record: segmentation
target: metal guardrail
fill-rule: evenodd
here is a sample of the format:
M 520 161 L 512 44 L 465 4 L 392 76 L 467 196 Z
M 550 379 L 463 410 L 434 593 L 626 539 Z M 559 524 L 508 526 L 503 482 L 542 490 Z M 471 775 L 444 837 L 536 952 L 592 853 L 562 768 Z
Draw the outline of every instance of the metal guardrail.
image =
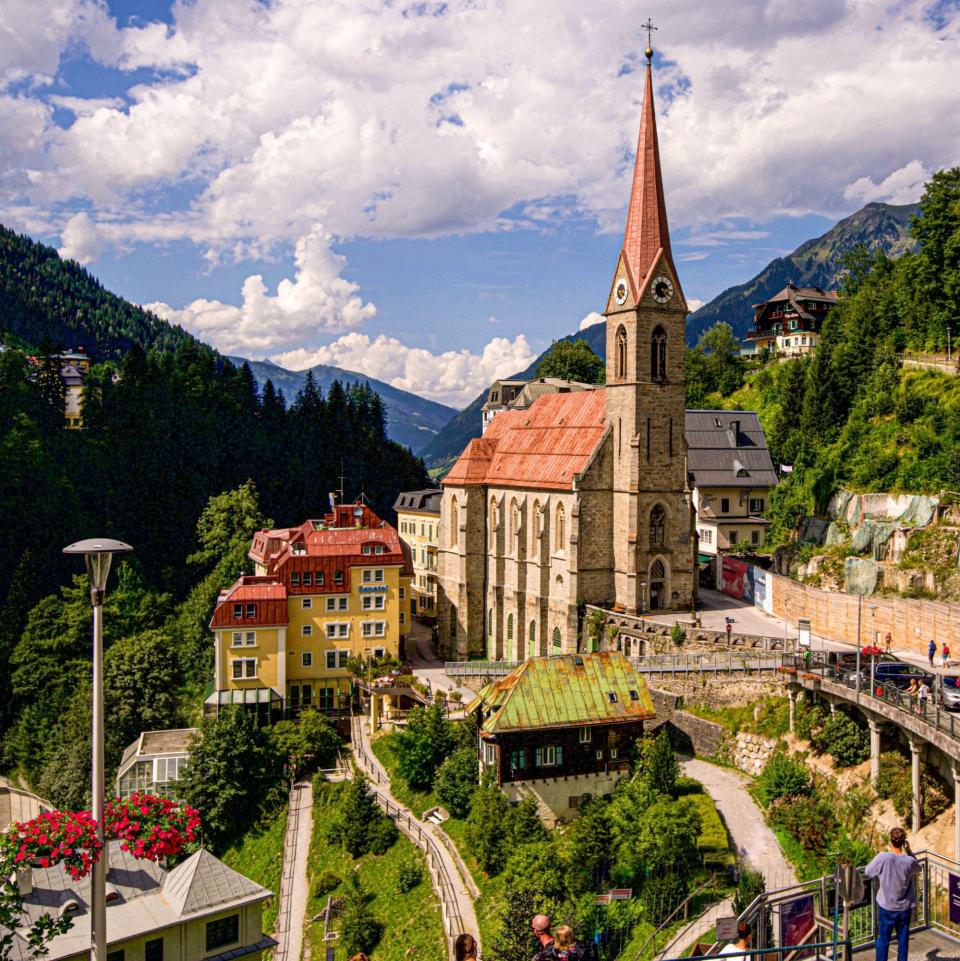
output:
M 366 774 L 375 782 L 374 796 L 385 812 L 403 833 L 426 853 L 428 869 L 434 889 L 440 901 L 451 952 L 454 941 L 459 934 L 466 930 L 459 909 L 455 886 L 450 876 L 436 841 L 431 835 L 422 829 L 421 824 L 379 789 L 384 783 L 389 790 L 389 780 L 382 775 L 379 768 L 366 751 L 359 728 L 360 718 L 354 714 L 351 721 L 353 742 Z
M 812 679 L 819 676 L 841 685 L 854 692 L 853 703 L 858 702 L 855 695 L 859 694 L 859 703 L 868 705 L 871 700 L 882 701 L 927 726 L 955 740 L 960 741 L 960 718 L 945 708 L 937 680 L 938 675 L 931 673 L 934 684 L 929 696 L 923 701 L 889 681 L 871 680 L 869 658 L 862 658 L 859 685 L 856 671 L 830 664 L 824 656 L 818 652 L 807 659 L 800 656 L 788 655 L 784 657 L 784 668 L 796 672 L 801 679 L 805 676 Z
M 866 900 L 844 912 L 839 905 L 835 916 L 836 882 L 833 874 L 760 894 L 737 919 L 750 925 L 753 933 L 751 950 L 737 952 L 731 955 L 749 958 L 760 955 L 765 959 L 776 952 L 777 961 L 792 961 L 814 951 L 821 957 L 837 958 L 849 957 L 850 952 L 872 946 L 877 929 L 877 909 L 868 884 Z M 921 852 L 916 855 L 921 867 L 917 890 L 917 904 L 911 920 L 911 933 L 931 929 L 960 942 L 960 926 L 949 920 L 950 875 L 960 876 L 960 863 L 934 852 Z M 812 898 L 813 925 L 797 943 L 780 944 L 778 937 L 785 907 L 805 898 Z M 715 942 L 707 952 L 710 957 L 719 953 L 722 942 Z M 838 926 L 837 938 L 832 938 L 835 918 Z
M 794 666 L 794 655 L 777 652 L 753 651 L 731 648 L 726 651 L 703 654 L 658 654 L 628 658 L 639 673 L 666 673 L 705 674 L 767 672 L 779 671 L 785 666 Z M 444 672 L 452 679 L 461 680 L 471 678 L 499 678 L 507 675 L 523 662 L 487 660 L 482 661 L 444 662 Z

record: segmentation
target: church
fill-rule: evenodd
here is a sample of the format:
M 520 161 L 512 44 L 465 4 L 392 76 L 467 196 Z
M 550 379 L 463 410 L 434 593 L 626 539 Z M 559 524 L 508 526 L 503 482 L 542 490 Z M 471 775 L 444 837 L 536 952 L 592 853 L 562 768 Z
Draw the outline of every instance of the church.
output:
M 668 609 L 691 610 L 696 591 L 696 540 L 686 460 L 685 423 L 685 319 L 688 312 L 671 252 L 656 129 L 651 65 L 652 51 L 648 50 L 638 146 L 623 243 L 606 301 L 606 385 L 600 389 L 542 395 L 528 409 L 503 411 L 493 418 L 482 437 L 472 440 L 442 482 L 438 618 L 442 648 L 454 659 L 481 656 L 519 661 L 531 656 L 577 653 L 581 602 L 629 613 Z

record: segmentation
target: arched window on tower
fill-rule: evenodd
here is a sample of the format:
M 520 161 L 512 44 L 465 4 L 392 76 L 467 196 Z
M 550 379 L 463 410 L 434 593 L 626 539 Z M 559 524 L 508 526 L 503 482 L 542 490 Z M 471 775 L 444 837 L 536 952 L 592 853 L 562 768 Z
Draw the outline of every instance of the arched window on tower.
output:
M 664 508 L 660 504 L 656 504 L 652 509 L 650 513 L 650 546 L 656 546 L 663 545 L 665 536 L 665 525 L 666 517 Z
M 658 325 L 653 331 L 651 337 L 651 379 L 656 380 L 664 380 L 667 375 L 667 338 L 666 333 L 662 327 Z
M 624 380 L 627 376 L 627 336 L 625 328 L 622 324 L 618 329 L 616 335 L 615 353 L 616 361 L 616 377 Z
M 458 543 L 459 521 L 459 507 L 457 498 L 454 496 L 451 501 L 450 518 L 450 525 L 449 542 L 451 547 L 456 547 Z
M 514 618 L 512 613 L 508 615 L 506 632 L 507 630 L 507 640 L 512 642 L 514 635 Z
M 565 551 L 565 512 L 564 507 L 561 503 L 557 508 L 556 513 L 556 551 Z
M 496 548 L 496 539 L 498 523 L 498 512 L 495 498 L 491 498 L 489 513 L 489 528 L 490 548 Z
M 535 501 L 533 506 L 532 517 L 532 533 L 531 544 L 529 554 L 534 557 L 538 556 L 539 550 L 539 542 L 543 527 L 542 509 L 539 501 Z
M 511 502 L 510 510 L 511 514 L 511 536 L 515 538 L 519 535 L 520 529 L 520 509 L 517 500 L 513 499 Z

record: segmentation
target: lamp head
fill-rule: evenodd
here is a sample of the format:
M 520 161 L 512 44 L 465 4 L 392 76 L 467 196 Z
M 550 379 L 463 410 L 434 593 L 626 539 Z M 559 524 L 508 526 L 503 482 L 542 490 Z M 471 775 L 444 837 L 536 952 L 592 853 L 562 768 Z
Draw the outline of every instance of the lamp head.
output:
M 86 567 L 90 580 L 91 593 L 96 602 L 102 603 L 102 595 L 105 589 L 113 554 L 131 552 L 133 548 L 124 542 L 105 538 L 94 538 L 76 542 L 63 549 L 63 553 L 69 555 L 80 555 L 84 557 Z

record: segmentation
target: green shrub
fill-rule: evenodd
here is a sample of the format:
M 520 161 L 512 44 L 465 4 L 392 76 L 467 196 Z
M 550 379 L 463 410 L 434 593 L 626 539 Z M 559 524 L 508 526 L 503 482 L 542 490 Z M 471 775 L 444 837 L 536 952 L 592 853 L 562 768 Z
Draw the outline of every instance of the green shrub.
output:
M 781 798 L 791 796 L 804 796 L 810 793 L 812 786 L 811 778 L 805 766 L 784 754 L 777 752 L 771 756 L 757 781 L 758 794 L 762 803 L 767 806 Z
M 812 742 L 818 751 L 830 754 L 840 767 L 849 767 L 860 763 L 869 757 L 869 733 L 844 712 L 838 710 L 827 717 L 822 729 Z
M 694 778 L 686 776 L 681 776 L 676 779 L 675 790 L 678 798 L 690 795 L 698 795 L 704 793 L 703 784 Z
M 798 737 L 812 742 L 822 729 L 826 719 L 826 713 L 821 706 L 804 702 L 802 705 L 798 705 L 796 712 L 795 725 L 795 730 Z
M 340 923 L 340 941 L 347 957 L 359 952 L 367 953 L 372 951 L 379 941 L 382 934 L 382 926 L 371 913 L 368 906 L 368 897 L 361 887 L 358 877 L 355 873 L 350 876 Z
M 676 647 L 682 647 L 687 638 L 686 632 L 679 624 L 675 623 L 670 631 L 671 640 Z
M 314 892 L 316 898 L 323 898 L 337 888 L 341 883 L 342 879 L 334 870 L 327 868 L 320 872 L 316 880 Z
M 413 862 L 409 862 L 401 867 L 398 877 L 398 888 L 401 893 L 407 893 L 420 884 L 423 879 L 423 871 L 419 864 Z
M 770 805 L 769 816 L 772 823 L 786 829 L 801 845 L 805 850 L 818 854 L 825 852 L 831 839 L 839 827 L 830 804 L 814 797 L 782 796 Z
M 910 764 L 899 752 L 882 752 L 879 758 L 879 767 L 878 776 L 873 785 L 874 789 L 879 797 L 883 799 L 892 798 L 905 775 L 909 787 L 910 777 Z
M 458 748 L 443 761 L 438 770 L 434 783 L 434 787 L 437 798 L 448 810 L 452 816 L 462 820 L 469 813 L 471 800 L 478 782 L 478 767 L 476 747 L 471 746 Z

